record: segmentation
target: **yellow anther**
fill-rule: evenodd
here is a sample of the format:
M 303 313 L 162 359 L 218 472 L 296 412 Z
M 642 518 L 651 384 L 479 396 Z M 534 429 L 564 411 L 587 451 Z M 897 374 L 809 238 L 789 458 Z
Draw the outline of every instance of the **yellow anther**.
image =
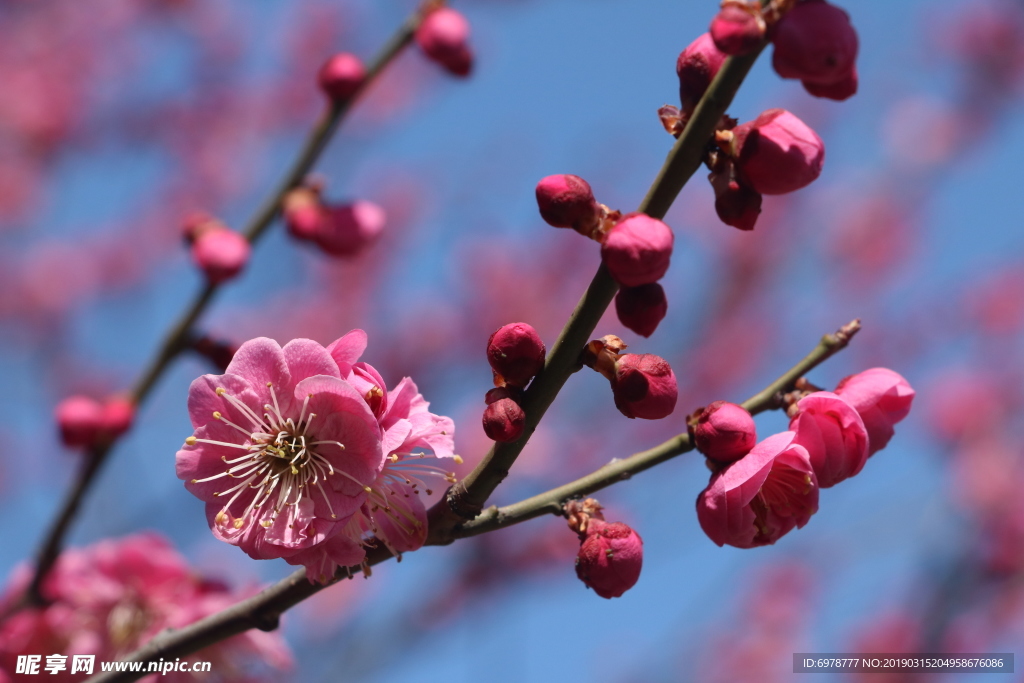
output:
M 368 493 L 372 493 L 372 488 L 368 486 L 364 486 L 364 491 Z
M 214 411 L 212 415 L 213 415 L 214 419 L 221 420 L 222 418 L 222 414 L 218 411 Z
M 226 392 L 226 391 L 223 387 L 219 387 L 215 389 L 215 393 L 219 396 L 223 396 Z
M 261 526 L 265 528 L 270 528 L 272 525 L 272 520 L 264 520 L 260 522 Z
M 457 464 L 463 464 L 464 461 L 462 457 L 458 455 L 454 455 L 453 457 L 453 461 Z
M 186 445 L 193 445 L 197 442 L 197 438 L 193 436 L 189 436 L 185 440 Z
M 272 382 L 267 382 L 266 385 L 268 387 L 272 387 Z
M 223 510 L 216 515 L 215 520 L 216 523 L 222 525 L 226 524 L 228 520 L 228 516 Z

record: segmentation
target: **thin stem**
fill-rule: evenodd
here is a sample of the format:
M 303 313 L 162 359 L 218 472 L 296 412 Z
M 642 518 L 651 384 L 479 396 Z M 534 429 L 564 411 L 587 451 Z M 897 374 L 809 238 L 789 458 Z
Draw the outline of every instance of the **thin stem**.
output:
M 132 662 L 166 660 L 185 656 L 250 629 L 274 630 L 283 612 L 328 586 L 309 583 L 303 570 L 299 570 L 255 596 L 176 631 L 165 631 L 123 660 Z M 503 508 L 491 507 L 476 518 L 451 531 L 447 537 L 434 539 L 428 543 L 443 545 L 458 539 L 478 535 L 523 522 L 547 514 L 560 514 L 566 500 L 599 490 L 692 449 L 688 435 L 682 434 L 656 447 L 605 466 L 588 476 L 534 497 Z M 826 335 L 812 352 L 764 390 L 744 403 L 744 407 L 755 413 L 782 406 L 781 396 L 798 379 L 844 347 L 859 328 L 859 321 L 854 321 L 833 335 Z M 123 683 L 141 678 L 146 672 L 108 672 L 90 678 L 87 683 Z M 373 566 L 392 557 L 382 543 L 368 550 L 366 566 Z M 360 571 L 361 566 L 336 571 L 334 582 Z
M 688 433 L 682 433 L 655 447 L 621 460 L 616 460 L 577 480 L 530 498 L 502 508 L 491 506 L 476 518 L 464 524 L 453 532 L 455 537 L 473 536 L 509 526 L 547 514 L 562 514 L 562 507 L 567 500 L 593 493 L 689 451 L 695 448 Z M 845 347 L 861 326 L 857 319 L 833 334 L 826 335 L 807 356 L 765 389 L 743 403 L 743 407 L 753 414 L 782 407 L 782 396 L 797 380 Z
M 521 403 L 526 419 L 522 436 L 516 442 L 495 444 L 473 471 L 462 481 L 452 486 L 445 498 L 430 510 L 431 541 L 443 540 L 456 525 L 478 515 L 494 490 L 504 479 L 546 412 L 569 377 L 580 368 L 580 354 L 618 290 L 618 286 L 602 263 L 549 353 L 542 371 L 530 384 Z M 672 149 L 638 210 L 658 219 L 663 219 L 679 192 L 700 166 L 717 125 L 764 45 L 750 54 L 727 59 L 701 100 Z
M 301 183 L 316 163 L 337 128 L 360 96 L 411 40 L 428 7 L 436 3 L 428 0 L 405 20 L 367 67 L 366 77 L 358 90 L 346 99 L 332 102 L 308 135 L 296 159 L 277 187 L 266 199 L 242 232 L 251 243 L 256 243 L 280 212 L 285 195 Z M 60 553 L 63 541 L 86 493 L 109 456 L 113 444 L 107 443 L 93 449 L 83 464 L 74 486 L 64 501 L 37 554 L 36 570 L 28 591 L 28 600 L 34 604 L 44 604 L 40 586 Z M 132 392 L 134 404 L 141 404 L 148 396 L 171 362 L 185 349 L 195 323 L 208 307 L 219 289 L 218 285 L 206 284 L 166 334 L 156 354 L 142 373 Z

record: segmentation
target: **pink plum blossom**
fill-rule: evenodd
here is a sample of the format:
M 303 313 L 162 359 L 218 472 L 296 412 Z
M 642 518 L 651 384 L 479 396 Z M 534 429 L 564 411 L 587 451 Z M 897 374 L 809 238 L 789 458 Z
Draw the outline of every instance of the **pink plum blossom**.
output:
M 274 340 L 259 338 L 243 343 L 222 376 L 206 375 L 192 382 L 187 403 L 195 432 L 177 454 L 177 475 L 194 495 L 206 502 L 206 514 L 213 533 L 219 539 L 238 546 L 255 559 L 285 558 L 289 563 L 306 565 L 311 579 L 326 580 L 327 576 L 312 572 L 329 561 L 344 566 L 360 563 L 364 553 L 359 545 L 351 546 L 340 532 L 363 503 L 383 465 L 382 434 L 376 419 L 361 393 L 343 378 L 337 364 L 324 348 L 312 340 L 298 339 L 281 348 Z
M 795 527 L 803 527 L 818 508 L 818 485 L 806 448 L 794 442 L 795 433 L 788 431 L 769 437 L 758 444 L 744 457 L 713 474 L 708 486 L 697 499 L 697 515 L 702 529 L 716 544 L 747 548 L 772 544 Z
M 843 398 L 830 392 L 815 392 L 801 399 L 796 405 L 797 413 L 790 422 L 790 429 L 795 432 L 794 443 L 800 444 L 807 450 L 820 487 L 828 488 L 860 472 L 868 458 L 868 436 L 862 420 L 855 409 Z
M 620 597 L 638 581 L 642 566 L 643 552 L 643 543 L 640 535 L 627 525 L 620 522 L 608 523 L 598 519 L 591 519 L 588 524 L 576 560 L 576 572 L 578 577 L 599 596 L 608 599 Z
M 902 420 L 909 414 L 915 391 L 901 375 L 887 368 L 873 368 L 843 379 L 834 391 L 856 409 L 862 419 L 869 438 L 869 456 L 885 447 L 894 434 L 894 425 Z
M 0 624 L 0 674 L 14 675 L 18 654 L 94 654 L 97 661 L 111 660 L 128 654 L 166 628 L 180 628 L 219 611 L 251 594 L 254 590 L 234 591 L 222 583 L 201 577 L 167 541 L 155 533 L 142 533 L 115 540 L 105 540 L 88 547 L 63 551 L 41 589 L 48 605 L 19 610 Z M 291 668 L 291 655 L 279 632 L 269 633 L 254 630 L 201 650 L 195 656 L 196 660 L 213 662 L 214 670 L 225 672 L 257 662 L 279 669 Z M 27 588 L 33 573 L 26 564 L 16 569 L 0 601 L 0 613 L 5 613 Z M 67 670 L 46 677 L 47 681 L 82 681 L 80 674 L 70 676 L 70 665 Z M 172 672 L 159 679 L 177 683 L 193 681 L 191 674 Z

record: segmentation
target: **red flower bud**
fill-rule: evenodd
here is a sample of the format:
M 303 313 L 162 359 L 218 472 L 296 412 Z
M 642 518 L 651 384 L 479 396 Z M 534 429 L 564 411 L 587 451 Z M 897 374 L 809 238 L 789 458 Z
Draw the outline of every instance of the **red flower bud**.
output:
M 656 329 L 661 320 L 665 317 L 667 310 L 667 300 L 662 286 L 656 282 L 636 287 L 624 287 L 620 289 L 615 298 L 616 313 L 621 323 L 632 331 L 645 337 L 649 337 Z
M 321 220 L 315 239 L 317 244 L 327 253 L 332 256 L 349 257 L 356 256 L 367 247 L 378 237 L 386 222 L 386 214 L 382 208 L 370 201 L 358 201 L 352 204 L 329 207 L 323 207 Z
M 351 53 L 340 53 L 331 57 L 321 68 L 318 74 L 318 84 L 322 91 L 331 99 L 337 101 L 344 100 L 352 96 L 361 86 L 365 78 L 365 68 L 361 60 Z
M 775 70 L 782 78 L 792 78 L 816 84 L 826 85 L 837 83 L 846 79 L 854 69 L 858 48 L 858 38 L 845 11 L 822 0 L 808 0 L 795 6 L 780 19 L 774 28 L 772 40 L 775 46 L 772 62 Z
M 859 80 L 856 68 L 854 68 L 846 78 L 831 84 L 818 84 L 803 80 L 802 84 L 807 92 L 816 97 L 842 101 L 856 94 L 858 88 Z
M 525 425 L 525 414 L 520 406 L 510 398 L 503 398 L 489 404 L 483 414 L 483 427 L 487 437 L 497 442 L 514 442 L 522 435 Z
M 565 174 L 548 176 L 542 179 L 536 187 L 536 197 L 541 216 L 550 226 L 561 228 L 573 228 L 584 234 L 589 234 L 600 219 L 600 210 L 589 184 L 578 176 Z
M 133 424 L 135 413 L 135 404 L 128 398 L 119 396 L 108 399 L 101 408 L 101 431 L 104 438 L 111 439 L 117 438 L 128 431 Z
M 677 60 L 676 69 L 680 84 L 680 99 L 684 111 L 692 112 L 722 65 L 727 56 L 717 48 L 710 34 L 706 33 L 700 36 L 681 53 Z
M 694 428 L 694 442 L 697 450 L 709 458 L 721 463 L 729 463 L 738 460 L 750 452 L 756 443 L 756 427 L 752 416 L 747 410 L 736 404 L 723 401 L 715 401 L 705 408 L 699 417 Z
M 83 396 L 77 395 L 66 398 L 58 404 L 55 410 L 55 415 L 62 442 L 68 447 L 86 447 L 94 445 L 103 426 L 103 407 L 96 400 Z
M 211 283 L 216 284 L 232 279 L 242 271 L 248 261 L 251 249 L 248 241 L 238 233 L 226 228 L 217 228 L 201 232 L 194 241 L 192 247 L 192 257 Z
M 723 6 L 711 23 L 709 31 L 716 47 L 722 52 L 728 55 L 740 55 L 747 54 L 759 45 L 764 38 L 766 31 L 766 25 L 758 6 L 748 4 L 744 2 L 734 2 Z
M 493 370 L 500 375 L 507 383 L 517 387 L 525 387 L 534 376 L 543 368 L 546 352 L 545 346 L 534 328 L 526 323 L 512 323 L 499 328 L 489 337 L 487 348 L 487 358 Z
M 465 76 L 470 73 L 472 66 L 472 53 L 467 45 L 471 26 L 462 14 L 450 8 L 443 7 L 430 13 L 422 22 L 415 34 L 415 40 L 427 57 L 443 66 L 454 75 Z
M 677 401 L 678 389 L 676 379 L 670 365 L 661 357 L 651 354 L 623 354 L 617 358 L 614 377 L 611 382 L 616 407 L 628 418 L 661 419 L 671 414 Z
M 670 228 L 659 220 L 637 212 L 626 216 L 607 233 L 601 250 L 603 261 L 613 278 L 622 285 L 634 287 L 655 282 L 663 276 L 669 267 L 674 241 L 674 236 Z
M 738 169 L 751 188 L 761 194 L 774 195 L 792 192 L 808 185 L 820 175 L 824 158 L 824 145 L 816 133 L 798 118 L 786 110 L 772 109 L 764 112 L 754 121 L 741 125 L 733 130 Z
M 716 195 L 715 204 L 716 212 L 724 224 L 743 230 L 753 230 L 761 210 L 762 200 L 762 195 L 750 188 L 742 184 L 736 178 L 730 178 L 728 173 L 711 173 L 709 177 Z
M 576 561 L 576 572 L 578 577 L 601 597 L 608 599 L 620 597 L 638 581 L 642 566 L 643 544 L 641 537 L 629 526 L 620 522 L 607 523 L 598 519 L 590 519 Z

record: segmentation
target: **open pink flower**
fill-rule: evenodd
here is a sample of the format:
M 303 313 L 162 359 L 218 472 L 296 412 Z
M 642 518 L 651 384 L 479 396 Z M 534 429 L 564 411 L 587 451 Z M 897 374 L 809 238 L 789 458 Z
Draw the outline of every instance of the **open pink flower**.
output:
M 380 375 L 371 365 L 358 360 L 366 346 L 366 334 L 361 330 L 354 330 L 327 348 L 345 378 L 364 396 L 381 429 L 384 461 L 367 497 L 346 528 L 346 539 L 357 546 L 372 534 L 395 554 L 419 549 L 425 541 L 427 532 L 426 507 L 421 497 L 433 492 L 427 481 L 439 479 L 446 483 L 455 483 L 454 474 L 435 465 L 419 462 L 425 458 L 450 458 L 458 464 L 462 459 L 454 453 L 454 425 L 452 419 L 429 412 L 429 405 L 410 378 L 404 378 L 390 392 Z
M 255 559 L 285 558 L 290 563 L 320 568 L 325 557 L 340 565 L 358 564 L 363 555 L 336 538 L 364 501 L 383 464 L 380 426 L 361 393 L 342 377 L 337 364 L 325 348 L 310 340 L 298 339 L 282 348 L 274 340 L 259 338 L 243 343 L 222 376 L 205 375 L 191 383 L 188 405 L 195 432 L 177 454 L 177 475 L 194 495 L 205 501 L 209 524 L 216 538 L 240 547 Z M 311 578 L 326 580 L 327 575 L 310 572 Z
M 790 429 L 796 433 L 794 441 L 807 449 L 820 488 L 828 488 L 860 472 L 868 458 L 868 436 L 863 421 L 854 408 L 843 398 L 830 392 L 815 392 L 801 399 L 797 404 L 798 414 L 790 421 Z
M 744 457 L 713 474 L 708 486 L 697 499 L 697 515 L 702 528 L 712 541 L 721 546 L 726 544 L 741 548 L 748 548 L 772 544 L 795 527 L 803 527 L 818 508 L 818 485 L 806 448 L 794 442 L 795 432 L 788 431 L 769 437 L 758 444 Z
M 863 421 L 869 437 L 869 456 L 885 447 L 894 434 L 894 425 L 904 419 L 909 413 L 915 392 L 909 384 L 901 375 L 887 368 L 873 368 L 843 379 L 834 391 L 856 409 Z

